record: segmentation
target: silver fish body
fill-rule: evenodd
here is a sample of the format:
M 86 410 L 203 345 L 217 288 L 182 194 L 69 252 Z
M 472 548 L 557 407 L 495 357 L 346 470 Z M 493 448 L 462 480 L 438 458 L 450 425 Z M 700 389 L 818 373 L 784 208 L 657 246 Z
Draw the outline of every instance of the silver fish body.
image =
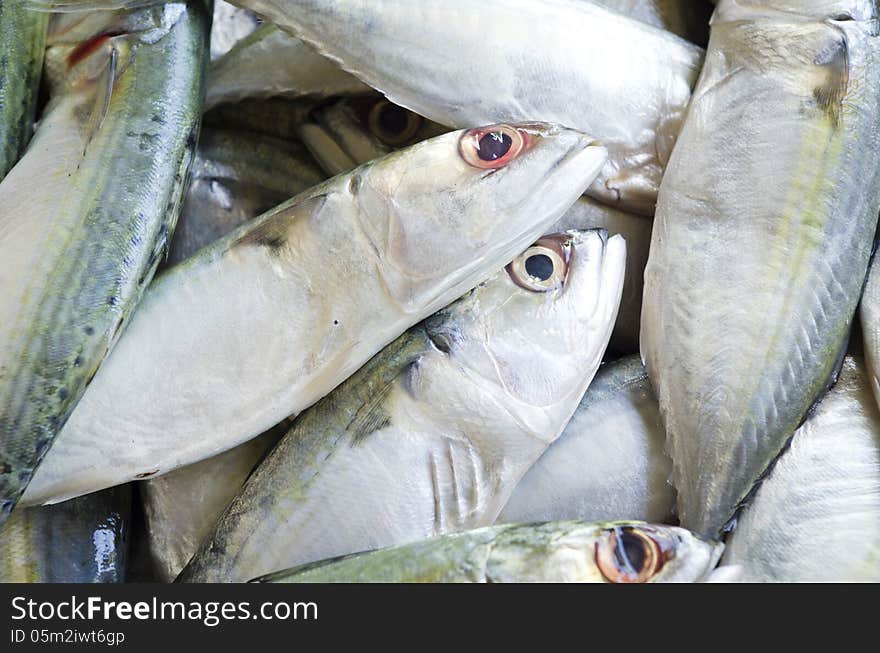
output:
M 794 435 L 790 448 L 782 455 L 738 519 L 736 528 L 728 540 L 722 564 L 736 569 L 735 579 L 745 582 L 880 582 L 880 414 L 871 394 L 862 359 L 847 357 L 838 383 L 822 400 L 803 426 Z
M 875 254 L 874 258 L 871 264 L 859 308 L 859 321 L 862 333 L 862 341 L 869 383 L 870 387 L 880 407 L 880 264 Z
M 299 128 L 307 120 L 316 103 L 311 101 L 274 97 L 272 98 L 255 100 L 249 99 L 230 104 L 222 104 L 206 111 L 203 118 L 205 127 L 236 131 L 246 131 L 290 141 L 300 141 Z
M 620 234 L 627 242 L 626 278 L 620 307 L 610 345 L 611 352 L 623 355 L 633 354 L 639 351 L 639 340 L 644 272 L 648 260 L 653 224 L 649 218 L 624 212 L 585 196 L 579 199 L 560 219 L 550 231 L 563 231 L 571 229 L 603 228 L 611 235 Z
M 721 552 L 722 545 L 701 540 L 683 529 L 632 522 L 603 523 L 557 522 L 541 524 L 497 526 L 448 535 L 422 542 L 309 564 L 257 578 L 256 582 L 287 583 L 379 582 L 402 583 L 444 582 L 449 583 L 516 583 L 533 582 L 622 583 L 698 582 L 708 578 Z M 633 553 L 634 549 L 641 553 L 637 559 Z
M 669 481 L 671 462 L 664 451 L 665 432 L 650 382 L 638 357 L 632 356 L 605 365 L 599 370 L 570 421 L 563 432 L 519 482 L 498 518 L 498 523 L 525 523 L 574 519 L 590 521 L 605 521 L 623 518 L 669 524 L 674 509 L 675 493 Z
M 473 292 L 399 338 L 325 399 L 299 417 L 288 435 L 272 450 L 227 509 L 213 533 L 180 576 L 189 582 L 241 581 L 293 565 L 492 524 L 521 476 L 563 429 L 599 365 L 609 338 L 622 287 L 626 248 L 622 239 L 591 230 L 542 240 Z M 533 289 L 519 268 L 541 257 L 552 259 L 548 278 L 559 285 Z
M 0 184 L 0 398 L 0 522 L 8 514 L 95 373 L 154 272 L 174 225 L 199 123 L 208 18 L 200 2 L 176 2 L 133 12 L 98 12 L 83 19 L 55 18 L 45 61 L 52 97 L 26 154 Z
M 340 99 L 317 106 L 310 111 L 308 117 L 299 124 L 297 134 L 324 170 L 331 175 L 339 174 L 390 152 L 447 132 L 448 128 L 428 120 L 373 93 Z
M 880 207 L 880 79 L 873 73 L 880 63 L 876 21 L 838 21 L 745 7 L 745 3 L 721 2 L 715 16 L 706 64 L 685 125 L 663 181 L 646 272 L 642 320 L 642 355 L 655 387 L 666 426 L 682 525 L 705 536 L 717 536 L 736 508 L 794 432 L 828 384 L 840 360 L 863 285 Z M 730 21 L 719 19 L 735 9 Z
M 342 70 L 336 63 L 317 53 L 308 45 L 274 25 L 268 23 L 239 41 L 222 56 L 213 62 L 210 69 L 206 103 L 208 107 L 250 98 L 260 99 L 275 96 L 316 99 L 369 92 L 370 88 L 354 76 Z
M 282 422 L 281 429 L 275 428 L 260 436 L 221 454 L 171 472 L 158 478 L 142 482 L 140 486 L 146 518 L 149 551 L 155 572 L 162 582 L 172 582 L 196 552 L 204 539 L 209 536 L 224 510 L 240 489 L 249 475 L 265 454 L 287 430 L 286 424 Z
M 323 181 L 326 176 L 301 144 L 249 132 L 203 127 L 178 223 L 170 247 L 167 264 L 173 265 L 194 254 L 197 250 L 226 235 L 244 223 Z
M 15 511 L 0 534 L 0 583 L 120 583 L 125 581 L 131 523 L 131 487 L 126 485 L 71 500 L 58 505 L 24 508 Z
M 30 10 L 25 0 L 4 0 L 0 5 L 0 181 L 20 158 L 32 135 L 45 47 L 48 14 Z
M 222 452 L 252 438 L 320 399 L 401 333 L 485 279 L 556 221 L 595 177 L 607 154 L 582 132 L 531 123 L 451 133 L 400 151 L 318 186 L 249 223 L 166 272 L 152 284 L 128 326 L 31 485 L 27 498 L 30 503 L 53 502 L 127 481 L 153 477 Z M 500 132 L 518 140 L 503 159 L 477 164 L 480 143 Z
M 445 126 L 467 127 L 501 121 L 545 120 L 593 133 L 609 150 L 609 162 L 589 194 L 625 210 L 652 215 L 660 178 L 680 128 L 703 58 L 703 50 L 669 33 L 609 11 L 584 0 L 484 0 L 478 3 L 460 0 L 419 3 L 399 0 L 243 0 L 239 2 L 293 33 L 398 104 Z M 487 37 L 498 34 L 491 47 L 487 47 Z
M 704 46 L 708 40 L 709 28 L 709 21 L 712 11 L 711 4 L 706 0 L 595 0 L 597 4 L 632 18 L 669 31 L 696 44 Z
M 259 28 L 260 20 L 256 15 L 245 9 L 239 8 L 223 0 L 213 0 L 213 15 L 210 38 L 210 58 L 214 60 L 224 55 L 241 40 Z

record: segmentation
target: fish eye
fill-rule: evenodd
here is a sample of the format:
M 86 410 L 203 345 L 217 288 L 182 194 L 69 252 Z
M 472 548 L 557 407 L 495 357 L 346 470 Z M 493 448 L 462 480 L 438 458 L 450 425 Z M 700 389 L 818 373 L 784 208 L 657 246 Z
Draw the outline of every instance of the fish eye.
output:
M 562 287 L 566 279 L 569 265 L 571 248 L 569 238 L 563 234 L 555 234 L 542 238 L 507 266 L 507 270 L 512 280 L 520 287 L 535 292 L 547 292 Z
M 635 527 L 614 527 L 603 532 L 596 546 L 595 558 L 597 566 L 607 581 L 614 583 L 644 583 L 650 581 L 664 566 L 667 556 L 663 546 L 659 543 L 646 531 Z
M 495 125 L 489 127 L 479 128 L 468 131 L 463 135 L 460 144 L 461 155 L 467 163 L 475 167 L 485 169 L 498 169 L 508 164 L 522 152 L 527 143 L 527 133 L 507 125 Z
M 423 121 L 422 117 L 415 113 L 383 99 L 375 103 L 368 114 L 368 125 L 372 133 L 386 144 L 390 146 L 398 146 L 404 144 L 415 137 Z

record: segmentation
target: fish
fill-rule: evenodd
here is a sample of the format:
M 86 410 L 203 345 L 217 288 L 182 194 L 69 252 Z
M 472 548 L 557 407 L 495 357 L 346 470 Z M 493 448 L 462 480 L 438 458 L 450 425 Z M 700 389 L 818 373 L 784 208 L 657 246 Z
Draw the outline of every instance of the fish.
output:
M 599 365 L 611 333 L 623 285 L 626 243 L 599 230 L 545 236 L 471 293 L 401 336 L 321 402 L 298 417 L 292 428 L 252 474 L 178 579 L 188 582 L 238 582 L 293 565 L 369 549 L 385 547 L 492 524 L 520 478 L 565 427 Z
M 873 398 L 862 358 L 849 355 L 844 361 L 839 380 L 794 435 L 789 449 L 781 456 L 737 519 L 736 527 L 728 539 L 721 566 L 738 570 L 733 578 L 739 582 L 880 582 L 880 417 Z
M 266 24 L 239 41 L 222 56 L 212 62 L 209 73 L 206 107 L 211 108 L 224 103 L 232 103 L 247 99 L 261 99 L 277 96 L 308 99 L 318 101 L 332 97 L 368 93 L 373 90 L 354 76 L 342 70 L 337 64 L 315 52 L 313 48 L 272 24 Z
M 0 184 L 0 364 L 0 526 L 7 517 L 119 335 L 165 251 L 174 226 L 199 127 L 209 19 L 201 2 L 192 0 L 132 12 L 58 16 L 50 26 L 45 64 L 51 97 L 27 152 Z
M 298 134 L 327 174 L 338 174 L 394 150 L 448 131 L 442 125 L 428 121 L 378 95 L 343 98 L 314 109 L 300 124 Z M 610 233 L 623 235 L 627 243 L 626 279 L 622 301 L 610 346 L 616 353 L 627 354 L 638 352 L 644 268 L 647 262 L 653 222 L 644 216 L 629 214 L 583 195 L 549 231 L 558 232 L 596 228 L 604 228 Z
M 619 355 L 627 355 L 639 352 L 639 341 L 644 272 L 648 259 L 653 223 L 651 219 L 644 216 L 626 213 L 586 196 L 582 196 L 550 230 L 559 231 L 578 229 L 604 228 L 612 235 L 619 234 L 625 238 L 627 245 L 626 277 L 620 307 L 609 349 Z
M 570 207 L 603 167 L 608 152 L 584 133 L 548 124 L 493 125 L 446 134 L 390 155 L 321 184 L 264 214 L 160 275 L 149 288 L 131 320 L 31 484 L 25 499 L 31 504 L 55 502 L 129 481 L 151 478 L 220 453 L 254 437 L 319 400 L 400 334 L 480 283 L 533 242 Z
M 286 421 L 278 426 L 243 444 L 211 458 L 180 468 L 160 477 L 140 483 L 147 526 L 147 536 L 150 554 L 155 572 L 161 582 L 170 583 L 176 578 L 198 549 L 202 541 L 211 534 L 216 523 L 229 503 L 236 495 L 258 463 L 286 432 L 289 427 Z
M 227 104 L 222 104 L 207 110 L 203 118 L 203 123 L 206 128 L 218 128 L 227 130 L 251 132 L 285 140 L 300 142 L 299 129 L 300 125 L 309 119 L 309 114 L 316 105 L 313 101 L 274 97 L 269 99 L 248 100 Z
M 867 370 L 869 384 L 874 397 L 880 407 L 880 265 L 875 254 L 871 264 L 859 307 L 858 319 L 862 334 L 863 353 Z
M 778 9 L 787 3 L 722 2 L 714 17 L 706 64 L 661 188 L 646 272 L 641 324 L 641 353 L 656 392 L 667 432 L 681 525 L 703 536 L 716 537 L 836 375 L 865 278 L 880 208 L 880 125 L 875 118 L 880 112 L 877 22 L 815 18 Z
M 632 18 L 671 32 L 693 43 L 703 46 L 708 42 L 709 30 L 709 21 L 712 11 L 712 5 L 704 0 L 595 0 L 596 4 Z
M 35 117 L 45 46 L 48 17 L 46 13 L 30 11 L 24 0 L 4 0 L 0 5 L 0 92 L 0 182 L 19 159 L 31 138 Z
M 240 6 L 247 7 L 313 46 L 317 51 L 383 94 L 392 102 L 442 125 L 461 129 L 494 122 L 542 120 L 579 129 L 597 137 L 610 151 L 606 168 L 588 192 L 590 196 L 629 212 L 653 215 L 660 178 L 678 134 L 703 62 L 704 50 L 675 35 L 615 13 L 585 0 L 484 0 L 478 3 L 456 0 L 419 3 L 400 0 L 237 0 Z
M 665 432 L 656 399 L 639 357 L 635 355 L 602 365 L 562 434 L 529 470 L 518 484 L 498 518 L 498 523 L 524 523 L 561 520 L 612 521 L 621 517 L 657 523 L 672 523 L 676 495 L 669 481 L 671 462 L 664 450 Z
M 334 175 L 349 171 L 355 167 L 396 150 L 450 131 L 447 127 L 424 119 L 417 114 L 390 102 L 380 95 L 371 94 L 343 98 L 314 107 L 309 113 L 308 117 L 299 124 L 297 134 L 327 174 Z
M 325 180 L 326 175 L 300 143 L 243 131 L 203 127 L 179 218 L 171 243 L 166 265 L 171 266 L 183 261 L 200 249 L 232 231 L 237 227 Z
M 501 525 L 452 534 L 420 542 L 304 565 L 253 579 L 260 583 L 327 583 L 350 582 L 420 583 L 431 582 L 454 583 L 629 583 L 698 582 L 709 579 L 723 547 L 720 543 L 705 541 L 681 528 L 624 521 L 599 523 L 570 521 L 522 525 Z
M 0 583 L 120 583 L 125 581 L 126 575 L 131 524 L 131 485 L 125 485 L 51 506 L 23 508 L 15 510 L 0 533 Z
M 212 61 L 224 55 L 241 40 L 259 28 L 261 21 L 257 16 L 248 10 L 239 8 L 223 0 L 214 0 L 210 39 L 210 57 Z

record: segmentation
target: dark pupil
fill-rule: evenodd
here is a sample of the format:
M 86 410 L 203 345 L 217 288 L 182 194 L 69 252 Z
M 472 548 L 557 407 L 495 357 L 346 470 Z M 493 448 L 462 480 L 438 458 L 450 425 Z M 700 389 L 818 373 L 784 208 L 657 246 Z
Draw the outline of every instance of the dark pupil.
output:
M 619 569 L 628 574 L 635 576 L 639 574 L 645 564 L 646 556 L 644 546 L 644 542 L 637 536 L 627 531 L 618 532 L 617 546 L 615 550 L 616 561 Z
M 510 136 L 503 132 L 492 132 L 483 136 L 479 142 L 479 158 L 485 161 L 494 161 L 504 156 L 510 149 L 512 145 L 512 140 Z
M 529 275 L 542 281 L 548 280 L 553 275 L 553 262 L 548 256 L 541 254 L 529 256 L 525 263 L 525 269 Z
M 389 104 L 380 109 L 378 124 L 384 133 L 393 134 L 397 134 L 401 133 L 406 129 L 408 122 L 408 112 L 401 107 Z

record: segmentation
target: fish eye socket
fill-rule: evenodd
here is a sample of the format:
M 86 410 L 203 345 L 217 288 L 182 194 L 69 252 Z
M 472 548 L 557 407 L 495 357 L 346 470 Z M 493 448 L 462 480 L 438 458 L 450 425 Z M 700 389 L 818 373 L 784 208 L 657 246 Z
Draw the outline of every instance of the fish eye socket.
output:
M 566 236 L 561 234 L 544 237 L 518 257 L 507 267 L 508 274 L 517 285 L 527 290 L 535 292 L 546 292 L 560 288 L 564 285 L 567 275 L 570 257 L 570 245 Z
M 666 559 L 663 548 L 647 531 L 633 527 L 614 527 L 603 532 L 596 546 L 595 558 L 597 566 L 607 581 L 614 583 L 644 583 L 650 581 L 664 566 Z
M 527 133 L 506 125 L 496 125 L 488 127 L 475 129 L 466 132 L 462 137 L 460 146 L 461 154 L 465 161 L 476 168 L 487 169 L 497 169 L 505 166 L 515 159 L 526 147 L 528 140 Z
M 422 117 L 404 108 L 385 100 L 379 100 L 371 109 L 368 118 L 368 124 L 372 133 L 386 144 L 392 146 L 402 145 L 415 137 L 423 121 Z

